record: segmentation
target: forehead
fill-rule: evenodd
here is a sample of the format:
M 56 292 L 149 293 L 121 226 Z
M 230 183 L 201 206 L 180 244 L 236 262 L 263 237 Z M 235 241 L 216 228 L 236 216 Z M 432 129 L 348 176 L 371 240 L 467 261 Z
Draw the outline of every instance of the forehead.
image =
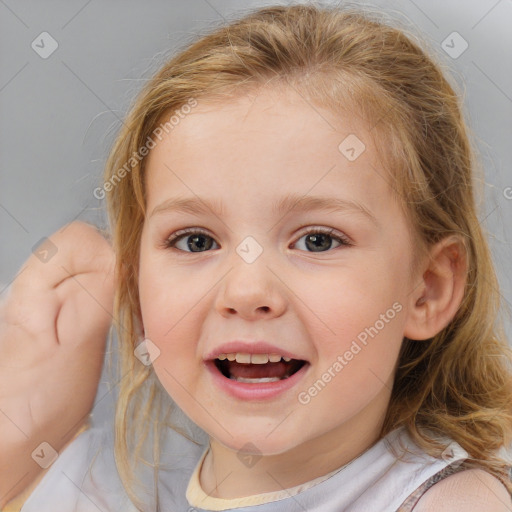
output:
M 309 100 L 292 89 L 265 89 L 223 100 L 200 100 L 195 108 L 188 114 L 151 150 L 146 163 L 148 208 L 163 200 L 171 189 L 176 194 L 223 197 L 236 194 L 246 198 L 268 196 L 277 199 L 277 192 L 301 194 L 334 192 L 365 199 L 368 203 L 385 201 L 388 193 L 384 167 L 377 154 L 373 135 L 360 117 L 348 108 L 336 113 Z
M 351 134 L 357 135 L 368 146 L 373 144 L 374 135 L 369 132 L 368 125 L 351 105 L 342 106 L 335 112 L 289 87 L 263 87 L 238 96 L 216 99 L 208 98 L 200 99 L 197 106 L 187 115 L 181 116 L 181 120 L 165 138 L 169 144 L 180 147 L 180 154 L 189 159 L 190 154 L 184 154 L 181 149 L 188 150 L 195 144 L 194 152 L 213 145 L 220 147 L 228 135 L 232 152 L 251 146 L 255 148 L 265 143 L 265 154 L 283 154 L 282 148 L 290 149 L 289 144 L 295 144 L 295 152 L 286 151 L 287 160 L 312 148 L 322 146 L 323 152 L 329 148 L 337 154 L 340 136 Z

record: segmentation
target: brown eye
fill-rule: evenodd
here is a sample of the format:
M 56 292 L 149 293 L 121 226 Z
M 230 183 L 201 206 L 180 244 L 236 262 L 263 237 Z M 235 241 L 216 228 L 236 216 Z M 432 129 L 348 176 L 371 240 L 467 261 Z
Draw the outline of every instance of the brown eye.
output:
M 166 248 L 175 248 L 179 251 L 196 253 L 199 252 L 204 252 L 212 248 L 213 244 L 216 243 L 205 231 L 197 229 L 180 230 L 171 236 L 165 243 Z
M 311 228 L 298 239 L 300 240 L 304 238 L 304 247 L 307 252 L 326 252 L 332 249 L 333 241 L 339 244 L 333 248 L 338 248 L 340 246 L 348 246 L 352 245 L 346 237 L 342 235 L 332 235 L 334 229 L 316 228 Z M 297 245 L 297 241 L 295 245 Z

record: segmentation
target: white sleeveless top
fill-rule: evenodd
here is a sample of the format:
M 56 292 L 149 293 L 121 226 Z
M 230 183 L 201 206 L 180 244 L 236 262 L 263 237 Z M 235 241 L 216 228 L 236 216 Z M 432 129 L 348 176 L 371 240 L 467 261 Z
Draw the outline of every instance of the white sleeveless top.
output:
M 162 455 L 157 488 L 153 489 L 148 480 L 144 512 L 175 512 L 235 510 L 242 512 L 290 512 L 303 511 L 326 512 L 406 512 L 411 510 L 424 492 L 442 478 L 465 469 L 464 462 L 468 455 L 458 444 L 452 442 L 442 458 L 434 458 L 421 451 L 408 435 L 405 429 L 401 428 L 390 433 L 361 455 L 344 466 L 311 482 L 278 492 L 227 500 L 210 497 L 199 485 L 199 471 L 207 451 L 207 436 L 203 433 L 202 443 L 196 444 L 170 429 Z M 113 434 L 110 428 L 94 427 L 81 434 L 63 450 L 22 507 L 22 512 L 119 512 L 137 512 L 123 488 L 116 469 L 113 453 Z

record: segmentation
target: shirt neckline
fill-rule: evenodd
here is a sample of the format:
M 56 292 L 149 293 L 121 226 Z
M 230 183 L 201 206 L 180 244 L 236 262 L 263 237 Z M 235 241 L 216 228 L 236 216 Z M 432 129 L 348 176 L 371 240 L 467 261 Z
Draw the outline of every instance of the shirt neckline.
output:
M 313 487 L 329 479 L 352 464 L 352 463 L 373 451 L 383 444 L 384 441 L 389 435 L 382 437 L 360 454 L 353 459 L 342 466 L 326 474 L 304 483 L 286 489 L 236 498 L 229 498 L 229 499 L 213 497 L 204 491 L 201 486 L 199 477 L 202 466 L 210 448 L 209 446 L 204 450 L 190 478 L 186 491 L 186 497 L 189 504 L 193 507 L 200 509 L 212 511 L 221 511 L 269 503 L 292 497 Z

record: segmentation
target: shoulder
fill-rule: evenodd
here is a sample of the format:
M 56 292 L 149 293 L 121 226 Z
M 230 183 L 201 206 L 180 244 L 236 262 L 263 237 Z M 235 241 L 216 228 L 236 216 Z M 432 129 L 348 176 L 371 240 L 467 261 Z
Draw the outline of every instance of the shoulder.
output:
M 512 512 L 512 499 L 505 486 L 499 479 L 483 469 L 468 469 L 446 477 L 434 485 L 423 495 L 414 508 L 414 512 L 458 512 L 462 509 L 466 512 Z

